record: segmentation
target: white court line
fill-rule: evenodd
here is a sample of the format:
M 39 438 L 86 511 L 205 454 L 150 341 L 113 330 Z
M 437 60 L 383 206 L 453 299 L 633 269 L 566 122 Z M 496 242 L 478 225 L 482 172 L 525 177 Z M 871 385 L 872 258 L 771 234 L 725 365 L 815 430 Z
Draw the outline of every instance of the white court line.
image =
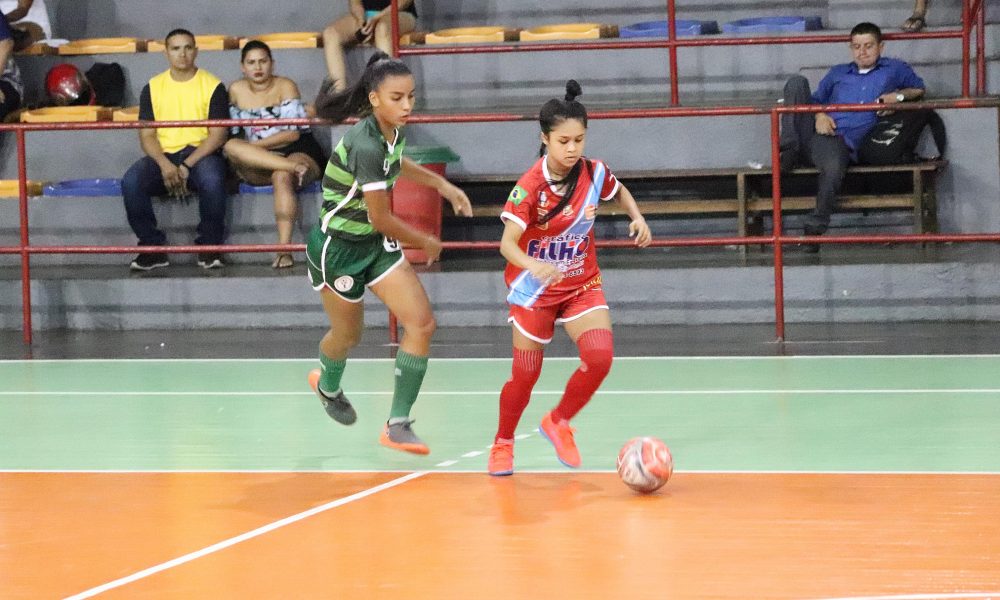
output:
M 1000 358 L 1000 354 L 957 354 L 867 355 L 804 355 L 782 356 L 616 356 L 614 361 L 641 361 L 645 360 L 664 361 L 684 361 L 688 360 L 709 361 L 782 361 L 829 359 L 842 360 L 853 359 L 928 359 L 939 360 L 943 358 Z M 234 362 L 298 362 L 317 363 L 315 356 L 304 358 L 134 358 L 100 359 L 89 358 L 81 359 L 16 359 L 0 360 L 0 364 L 61 363 L 126 363 L 139 362 L 143 363 L 158 362 L 174 363 L 187 362 L 195 363 Z M 468 357 L 460 358 L 432 357 L 432 362 L 511 362 L 511 357 Z M 351 358 L 350 362 L 394 362 L 393 358 Z M 544 361 L 578 361 L 579 357 L 546 357 Z
M 461 458 L 473 458 L 479 456 L 483 454 L 483 452 L 481 451 L 475 450 L 477 451 L 473 451 L 467 452 L 461 455 Z
M 871 388 L 867 389 L 705 389 L 623 390 L 598 390 L 595 394 L 602 395 L 741 395 L 764 394 L 770 395 L 791 394 L 801 395 L 900 394 L 989 394 L 1000 393 L 1000 388 Z M 0 392 L 0 396 L 143 396 L 166 397 L 204 396 L 239 397 L 302 396 L 314 396 L 314 392 L 296 391 L 79 391 L 74 390 L 62 391 L 58 390 L 48 391 L 13 391 L 5 390 Z M 497 396 L 499 392 L 495 390 L 440 391 L 428 390 L 421 390 L 421 396 Z M 393 391 L 352 391 L 351 396 L 391 396 Z M 532 395 L 561 395 L 565 390 L 533 390 Z
M 855 596 L 835 598 L 828 598 L 822 600 L 942 600 L 965 599 L 980 599 L 985 600 L 996 599 L 1000 599 L 1000 591 L 996 592 L 943 593 L 910 594 L 877 596 Z
M 460 461 L 456 460 L 447 460 L 442 462 L 434 466 L 439 467 L 448 467 L 458 463 Z
M 428 471 L 417 471 L 352 495 L 313 508 L 206 547 L 202 549 L 93 588 L 67 598 L 66 600 L 79 600 L 91 597 L 202 557 L 315 515 L 402 484 L 425 475 Z
M 417 472 L 393 470 L 361 469 L 301 470 L 275 469 L 66 469 L 0 469 L 0 474 L 138 474 L 335 474 L 357 474 L 362 473 L 397 474 L 431 473 L 460 474 L 484 474 L 481 469 L 458 469 L 447 471 L 421 471 Z M 1000 476 L 1000 471 L 907 471 L 841 470 L 753 470 L 675 469 L 673 474 L 715 475 L 831 475 L 898 476 Z M 562 469 L 543 469 L 519 470 L 518 474 L 530 475 L 535 474 L 605 474 L 616 473 L 615 468 L 599 469 Z M 451 464 L 457 464 L 459 460 L 445 461 Z

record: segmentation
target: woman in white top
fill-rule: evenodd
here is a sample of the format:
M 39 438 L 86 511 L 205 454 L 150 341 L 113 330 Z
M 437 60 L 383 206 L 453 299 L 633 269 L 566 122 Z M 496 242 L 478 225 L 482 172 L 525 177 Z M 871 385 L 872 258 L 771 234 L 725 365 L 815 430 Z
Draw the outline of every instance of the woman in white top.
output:
M 318 179 L 328 159 L 307 126 L 265 125 L 232 128 L 233 137 L 224 145 L 224 153 L 241 179 L 252 185 L 272 185 L 274 190 L 274 206 L 279 244 L 290 243 L 297 212 L 297 190 Z M 241 54 L 241 67 L 244 77 L 232 83 L 229 88 L 230 116 L 235 119 L 264 119 L 303 118 L 307 116 L 306 108 L 301 100 L 297 85 L 292 80 L 273 74 L 274 64 L 270 49 L 265 43 L 255 40 L 247 43 Z M 293 266 L 292 254 L 278 253 L 272 265 L 275 269 Z
M 41 40 L 52 38 L 51 26 L 44 0 L 0 0 L 0 11 L 6 16 L 11 28 L 28 34 L 17 40 L 16 49 L 21 49 Z

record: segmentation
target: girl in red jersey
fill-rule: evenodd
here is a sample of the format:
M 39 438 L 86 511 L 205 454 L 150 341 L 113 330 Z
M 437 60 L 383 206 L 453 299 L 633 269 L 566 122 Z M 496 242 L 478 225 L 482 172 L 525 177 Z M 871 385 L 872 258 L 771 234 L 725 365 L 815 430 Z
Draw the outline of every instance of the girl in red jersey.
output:
M 582 364 L 568 381 L 560 403 L 543 417 L 538 431 L 554 445 L 559 460 L 568 467 L 579 467 L 581 461 L 569 422 L 590 399 L 610 370 L 613 354 L 611 322 L 596 258 L 592 228 L 599 201 L 617 199 L 631 219 L 628 231 L 638 247 L 647 247 L 652 235 L 631 194 L 602 162 L 583 158 L 587 125 L 586 108 L 574 99 L 582 93 L 578 82 L 571 80 L 567 83 L 565 100 L 551 99 L 543 105 L 539 117 L 542 147 L 539 160 L 520 179 L 508 198 L 501 217 L 505 224 L 500 251 L 508 262 L 504 276 L 510 291 L 508 298 L 513 334 L 513 373 L 501 391 L 498 430 L 489 456 L 488 473 L 496 476 L 513 474 L 513 435 L 541 370 L 544 347 L 553 337 L 555 323 L 560 322 L 578 347 Z

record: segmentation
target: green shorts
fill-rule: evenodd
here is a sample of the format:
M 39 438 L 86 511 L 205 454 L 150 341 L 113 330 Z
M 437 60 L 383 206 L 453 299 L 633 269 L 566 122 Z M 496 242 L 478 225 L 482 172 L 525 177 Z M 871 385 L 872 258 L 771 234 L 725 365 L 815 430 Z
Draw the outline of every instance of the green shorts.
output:
M 317 291 L 326 286 L 343 299 L 352 302 L 361 302 L 365 291 L 365 286 L 373 285 L 405 260 L 399 244 L 380 236 L 361 241 L 350 241 L 326 235 L 317 225 L 310 232 L 307 242 L 306 254 L 311 285 Z

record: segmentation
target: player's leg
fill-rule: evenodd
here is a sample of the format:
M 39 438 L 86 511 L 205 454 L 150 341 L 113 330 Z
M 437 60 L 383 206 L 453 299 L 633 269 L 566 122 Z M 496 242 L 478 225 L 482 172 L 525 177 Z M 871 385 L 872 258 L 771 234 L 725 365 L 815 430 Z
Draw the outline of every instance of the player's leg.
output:
M 610 371 L 613 358 L 613 336 L 609 309 L 603 308 L 586 313 L 579 318 L 565 321 L 564 326 L 569 336 L 577 345 L 581 362 L 579 367 L 570 378 L 560 402 L 551 414 L 554 420 L 571 420 L 588 402 Z
M 395 379 L 393 399 L 389 418 L 380 440 L 382 444 L 392 448 L 419 454 L 429 454 L 429 448 L 412 430 L 410 412 L 416 400 L 426 372 L 431 338 L 436 327 L 429 300 L 423 287 L 412 268 L 399 251 L 386 251 L 386 257 L 397 261 L 387 267 L 384 263 L 379 269 L 384 270 L 368 283 L 373 292 L 382 300 L 405 330 L 395 361 Z
M 348 426 L 356 421 L 356 413 L 342 390 L 341 381 L 349 351 L 359 343 L 363 327 L 363 305 L 364 283 L 354 276 L 359 265 L 364 265 L 364 255 L 367 249 L 327 236 L 317 226 L 309 233 L 306 252 L 308 271 L 313 288 L 321 292 L 321 299 L 331 327 L 321 340 L 319 358 L 322 367 L 309 373 L 309 383 L 320 399 L 329 417 Z
M 601 290 L 592 290 L 580 295 L 565 307 L 561 318 L 568 335 L 578 345 L 581 361 L 580 367 L 571 375 L 559 404 L 543 418 L 539 428 L 540 433 L 554 445 L 559 459 L 565 465 L 576 468 L 580 466 L 581 461 L 574 437 L 574 431 L 568 422 L 587 404 L 610 370 L 613 353 L 613 342 L 610 315 Z
M 349 350 L 359 343 L 363 327 L 363 303 L 345 300 L 326 287 L 320 291 L 323 305 L 331 327 L 321 339 L 319 356 L 321 368 L 310 372 L 309 379 L 310 385 L 321 401 L 328 415 L 341 424 L 350 425 L 356 421 L 356 412 L 344 393 L 341 384 Z
M 508 321 L 512 323 L 512 335 L 513 355 L 511 377 L 504 385 L 500 393 L 498 427 L 488 462 L 488 472 L 496 477 L 513 474 L 513 447 L 516 428 L 530 399 L 531 392 L 539 376 L 542 366 L 545 344 L 551 340 L 554 329 L 555 310 L 542 308 L 526 309 L 513 305 Z

